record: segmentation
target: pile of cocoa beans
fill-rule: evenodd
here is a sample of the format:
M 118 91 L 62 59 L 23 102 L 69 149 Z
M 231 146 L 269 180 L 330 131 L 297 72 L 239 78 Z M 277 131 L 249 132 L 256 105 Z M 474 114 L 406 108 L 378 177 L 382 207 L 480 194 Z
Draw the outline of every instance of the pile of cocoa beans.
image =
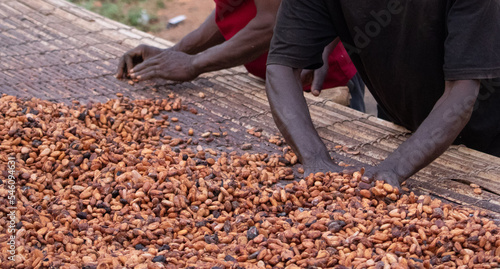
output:
M 205 133 L 186 126 L 180 128 L 183 113 L 195 113 L 182 105 L 181 99 L 173 95 L 163 100 L 130 100 L 121 96 L 102 104 L 81 105 L 76 102 L 70 106 L 36 99 L 24 100 L 5 95 L 0 98 L 0 167 L 2 186 L 7 177 L 7 159 L 12 156 L 16 161 L 16 262 L 7 261 L 8 222 L 7 191 L 3 186 L 0 191 L 0 268 L 7 268 L 189 268 L 499 268 L 500 229 L 484 212 L 455 206 L 427 196 L 418 196 L 412 193 L 402 194 L 390 185 L 379 182 L 369 185 L 360 182 L 361 171 L 353 174 L 319 173 L 295 181 L 292 166 L 298 160 L 293 153 L 271 155 L 267 154 L 228 152 L 196 145 L 196 140 Z M 165 129 L 177 132 L 178 136 L 166 134 Z

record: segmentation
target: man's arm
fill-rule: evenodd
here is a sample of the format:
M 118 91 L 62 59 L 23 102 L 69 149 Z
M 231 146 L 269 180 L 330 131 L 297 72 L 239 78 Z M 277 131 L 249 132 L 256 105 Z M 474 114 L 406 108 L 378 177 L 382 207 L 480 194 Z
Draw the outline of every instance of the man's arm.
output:
M 452 143 L 470 119 L 479 90 L 479 80 L 464 80 L 462 81 L 447 81 L 444 94 L 438 101 L 429 115 L 413 135 L 385 160 L 376 167 L 367 170 L 363 179 L 367 181 L 376 180 L 383 180 L 397 187 L 405 180 L 440 156 Z M 267 79 L 266 88 L 274 119 L 280 131 L 297 154 L 306 171 L 306 175 L 312 172 L 325 171 L 339 172 L 339 167 L 333 164 L 326 148 L 313 125 L 302 93 L 298 76 L 300 71 L 292 68 L 278 65 L 269 65 L 267 71 Z
M 219 70 L 240 65 L 254 60 L 268 50 L 270 41 L 272 37 L 277 11 L 281 0 L 255 0 L 257 11 L 256 17 L 249 22 L 245 27 L 229 40 L 219 45 L 210 48 L 196 55 L 188 55 L 185 53 L 173 51 L 165 51 L 158 55 L 138 65 L 131 70 L 131 77 L 141 80 L 145 80 L 157 77 L 161 77 L 165 79 L 184 81 L 194 79 L 200 74 L 207 72 Z
M 225 40 L 218 27 L 215 20 L 215 9 L 207 18 L 200 27 L 193 31 L 188 34 L 171 49 L 173 50 L 183 52 L 187 54 L 193 55 L 199 53 L 219 44 L 223 43 Z
M 303 93 L 300 77 L 301 70 L 281 65 L 268 65 L 267 70 L 266 91 L 275 123 L 287 142 L 298 156 L 299 160 L 303 164 L 306 176 L 315 172 L 328 172 L 326 171 L 338 172 L 342 170 L 339 166 L 335 165 L 331 159 L 327 149 L 318 134 L 312 122 L 310 114 Z
M 230 39 L 222 44 L 211 48 L 201 53 L 194 59 L 193 63 L 200 73 L 202 73 L 219 70 L 236 66 L 255 60 L 269 49 L 269 45 L 272 37 L 277 13 L 281 0 L 255 0 L 257 12 L 256 16 L 240 31 Z
M 377 166 L 366 171 L 364 180 L 384 180 L 392 185 L 397 186 L 402 182 L 429 164 L 443 153 L 453 142 L 468 122 L 471 116 L 478 93 L 480 84 L 478 80 L 461 80 L 459 81 L 447 81 L 445 87 L 445 92 L 435 105 L 433 109 L 414 134 L 386 159 Z

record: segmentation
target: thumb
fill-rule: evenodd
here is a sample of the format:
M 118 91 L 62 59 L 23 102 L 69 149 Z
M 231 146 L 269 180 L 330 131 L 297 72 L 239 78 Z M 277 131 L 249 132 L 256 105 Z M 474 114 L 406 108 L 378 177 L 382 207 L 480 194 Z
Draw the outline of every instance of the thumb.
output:
M 321 92 L 320 90 L 315 90 L 311 89 L 311 93 L 315 96 L 319 96 Z
M 315 72 L 311 87 L 311 92 L 312 92 L 314 96 L 319 96 L 320 93 L 323 87 L 325 76 L 322 72 Z

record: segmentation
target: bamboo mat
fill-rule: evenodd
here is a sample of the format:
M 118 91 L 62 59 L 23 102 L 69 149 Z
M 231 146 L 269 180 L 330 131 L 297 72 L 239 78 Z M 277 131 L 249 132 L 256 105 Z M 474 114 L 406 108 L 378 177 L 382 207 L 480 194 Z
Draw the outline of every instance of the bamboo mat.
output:
M 159 80 L 131 85 L 126 81 L 117 80 L 114 76 L 119 57 L 126 51 L 140 44 L 147 44 L 165 48 L 174 45 L 167 41 L 92 13 L 63 0 L 0 0 L 0 93 L 29 98 L 33 97 L 71 104 L 75 99 L 82 103 L 103 102 L 116 97 L 117 91 L 132 99 L 151 98 L 164 98 L 172 92 L 181 96 L 185 104 L 198 110 L 198 115 L 185 120 L 200 131 L 228 131 L 228 136 L 212 142 L 212 146 L 229 150 L 239 149 L 243 143 L 253 144 L 253 151 L 278 153 L 283 149 L 249 134 L 245 131 L 250 128 L 261 128 L 264 136 L 269 137 L 278 133 L 271 116 L 265 93 L 263 81 L 248 75 L 242 67 L 205 74 L 192 82 L 180 83 Z M 428 193 L 445 200 L 464 205 L 482 208 L 490 212 L 494 218 L 500 219 L 500 159 L 460 146 L 452 146 L 446 153 L 407 182 L 410 189 L 419 193 Z M 331 101 L 306 94 L 314 122 L 335 160 L 355 165 L 376 165 L 410 136 L 409 132 L 403 128 L 390 123 L 336 104 Z M 483 188 L 482 195 L 475 194 L 469 183 L 475 183 Z M 200 92 L 205 94 L 205 98 L 198 97 Z

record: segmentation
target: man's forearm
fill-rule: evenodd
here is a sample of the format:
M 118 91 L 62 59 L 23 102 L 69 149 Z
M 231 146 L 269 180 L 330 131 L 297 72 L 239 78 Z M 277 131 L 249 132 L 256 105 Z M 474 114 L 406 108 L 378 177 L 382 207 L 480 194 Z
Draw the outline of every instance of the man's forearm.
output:
M 436 104 L 431 112 L 414 134 L 384 161 L 377 168 L 377 170 L 395 173 L 399 180 L 401 182 L 408 178 L 421 169 L 429 164 L 443 153 L 453 142 L 468 122 L 472 113 L 474 105 L 479 89 L 479 81 L 466 80 L 464 81 L 452 81 L 446 82 L 446 87 L 445 92 Z
M 213 11 L 207 18 L 203 24 L 198 28 L 188 34 L 171 49 L 182 52 L 192 55 L 199 53 L 219 44 L 223 43 L 225 40 L 223 36 L 220 32 L 216 24 L 215 19 L 215 11 Z
M 254 19 L 248 25 L 229 40 L 219 45 L 212 47 L 197 55 L 193 64 L 200 74 L 201 73 L 215 71 L 241 65 L 256 59 L 268 50 L 270 41 L 272 37 L 274 22 L 272 21 L 267 22 L 265 21 Z
M 287 142 L 298 156 L 300 161 L 304 166 L 315 167 L 320 167 L 325 162 L 330 162 L 330 156 L 325 146 L 313 125 L 304 96 L 299 76 L 301 70 L 294 70 L 289 67 L 277 65 L 269 65 L 267 68 L 267 77 L 266 88 L 267 94 L 274 120 Z

